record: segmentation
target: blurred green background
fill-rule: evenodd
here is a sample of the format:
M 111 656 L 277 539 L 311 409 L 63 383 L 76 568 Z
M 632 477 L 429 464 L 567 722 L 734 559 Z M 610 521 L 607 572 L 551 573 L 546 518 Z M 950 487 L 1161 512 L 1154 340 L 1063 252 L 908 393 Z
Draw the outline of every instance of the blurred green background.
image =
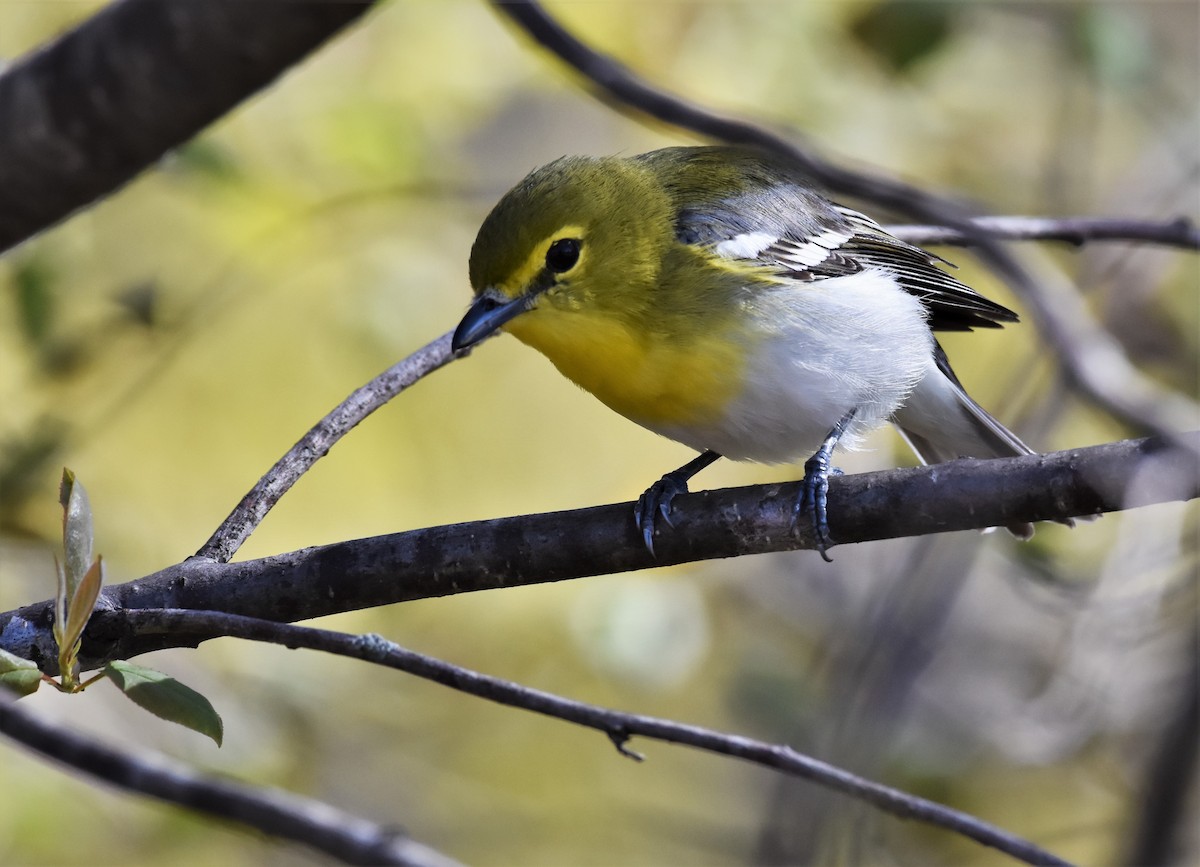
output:
M 566 153 L 631 153 L 694 139 L 611 112 L 480 2 L 395 0 L 116 195 L 0 259 L 0 611 L 52 594 L 59 472 L 69 465 L 88 488 L 111 581 L 132 580 L 192 554 L 266 467 L 351 389 L 455 324 L 469 300 L 465 262 L 476 227 L 496 199 L 530 169 Z M 811 553 L 766 556 L 410 604 L 324 620 L 331 628 L 377 632 L 412 648 L 570 697 L 775 740 L 977 814 L 1084 864 L 1117 864 L 1143 805 L 1147 763 L 1189 677 L 1196 613 L 1196 508 L 1161 505 L 1075 528 L 1041 527 L 1033 543 L 974 533 L 836 549 L 831 567 Z M 656 2 L 556 2 L 549 8 L 580 35 L 660 85 L 708 106 L 803 134 L 829 156 L 978 200 L 997 213 L 1196 217 L 1200 208 L 1200 11 L 1192 1 L 1079 3 Z M 648 762 L 621 759 L 603 737 L 355 663 L 228 640 L 142 659 L 207 693 L 227 721 L 225 748 L 146 716 L 102 686 L 72 700 L 42 692 L 23 704 L 115 743 L 167 752 L 214 772 L 299 791 L 410 832 L 449 854 L 477 865 L 813 863 L 1007 864 L 1009 860 L 952 836 L 894 820 L 759 769 L 657 743 L 634 742 Z M 238 556 L 252 557 L 409 528 L 628 500 L 690 452 L 631 425 L 564 381 L 540 355 L 504 337 L 420 384 L 357 428 L 282 501 Z M 312 854 L 83 783 L 5 745 L 0 763 L 0 864 L 317 864 Z M 1079 251 L 1047 248 L 1139 366 L 1168 386 L 1197 394 L 1198 274 L 1194 255 L 1098 244 Z M 1130 434 L 1069 394 L 1029 318 L 1019 326 L 944 341 L 972 394 L 1040 450 L 1095 444 Z M 88 16 L 100 3 L 0 1 L 0 59 L 10 61 Z M 913 461 L 893 432 L 883 431 L 841 466 L 854 473 Z M 696 481 L 706 487 L 797 478 L 801 470 L 720 463 Z M 1025 308 L 963 251 L 944 251 L 969 284 L 1021 312 Z

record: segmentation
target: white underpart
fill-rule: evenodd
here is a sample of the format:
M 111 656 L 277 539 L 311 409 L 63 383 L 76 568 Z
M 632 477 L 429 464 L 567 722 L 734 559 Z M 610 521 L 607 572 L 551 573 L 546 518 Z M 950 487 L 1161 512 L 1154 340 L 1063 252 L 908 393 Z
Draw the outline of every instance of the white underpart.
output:
M 933 340 L 922 305 L 883 269 L 870 269 L 856 274 L 758 291 L 745 301 L 746 314 L 755 322 L 747 339 L 749 358 L 742 388 L 718 421 L 707 425 L 657 428 L 659 432 L 699 450 L 711 449 L 730 458 L 775 463 L 811 456 L 838 422 L 852 409 L 857 413 L 841 443 L 847 447 L 887 419 L 927 375 L 939 375 L 933 356 Z
M 752 259 L 777 241 L 778 235 L 761 232 L 739 234 L 714 246 L 717 255 L 728 258 Z

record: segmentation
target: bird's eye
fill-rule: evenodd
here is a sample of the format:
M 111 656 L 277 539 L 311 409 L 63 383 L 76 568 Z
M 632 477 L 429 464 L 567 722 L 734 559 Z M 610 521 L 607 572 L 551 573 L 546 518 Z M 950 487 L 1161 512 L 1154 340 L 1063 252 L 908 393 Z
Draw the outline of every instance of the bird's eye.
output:
M 549 270 L 556 273 L 563 273 L 572 269 L 577 263 L 580 257 L 581 245 L 580 240 L 573 238 L 562 238 L 553 242 L 548 249 L 546 255 L 546 265 Z

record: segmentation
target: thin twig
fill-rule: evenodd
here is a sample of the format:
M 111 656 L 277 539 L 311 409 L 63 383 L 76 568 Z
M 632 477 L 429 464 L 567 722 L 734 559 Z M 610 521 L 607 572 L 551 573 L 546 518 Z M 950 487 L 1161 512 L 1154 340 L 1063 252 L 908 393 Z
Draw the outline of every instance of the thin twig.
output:
M 107 613 L 106 619 L 122 621 L 135 632 L 230 636 L 282 645 L 287 647 L 320 650 L 403 671 L 477 697 L 577 724 L 604 733 L 627 757 L 626 740 L 637 735 L 733 757 L 799 777 L 867 803 L 900 818 L 923 822 L 958 833 L 1028 864 L 1063 865 L 1067 862 L 1023 839 L 968 814 L 861 777 L 781 745 L 658 718 L 622 712 L 580 702 L 467 669 L 403 648 L 377 635 L 354 636 L 336 632 L 214 612 L 170 610 L 145 610 Z
M 450 348 L 450 336 L 449 332 L 413 353 L 355 391 L 316 424 L 282 457 L 273 465 L 244 497 L 195 556 L 227 563 L 279 499 L 322 457 L 349 431 L 377 409 L 428 374 L 442 367 L 454 357 Z
M 913 245 L 972 245 L 980 233 L 999 240 L 1049 240 L 1081 245 L 1091 242 L 1106 241 L 1143 243 L 1194 250 L 1200 249 L 1200 231 L 1186 218 L 1157 221 L 1116 218 L 1076 217 L 1050 218 L 1021 216 L 974 217 L 971 222 L 976 232 L 969 233 L 944 226 L 916 225 L 889 225 L 887 231 Z
M 563 27 L 534 0 L 490 0 L 496 10 L 597 86 L 601 98 L 712 139 L 767 148 L 792 160 L 812 176 L 815 183 L 837 193 L 861 198 L 923 220 L 945 225 L 976 238 L 977 254 L 1023 298 L 1076 388 L 1093 403 L 1137 431 L 1171 437 L 1176 431 L 1190 429 L 1200 415 L 1200 406 L 1180 394 L 1160 387 L 1142 375 L 1124 354 L 1117 342 L 1094 319 L 1073 286 L 1049 267 L 1039 268 L 1036 277 L 1003 246 L 975 230 L 970 220 L 978 214 L 978 208 L 944 198 L 891 178 L 841 168 L 756 125 L 710 112 L 646 83 L 617 61 L 592 49 Z
M 459 863 L 391 828 L 385 827 L 337 809 L 331 805 L 278 790 L 249 786 L 238 782 L 201 776 L 187 767 L 151 754 L 140 744 L 136 754 L 98 743 L 74 730 L 46 723 L 16 707 L 13 698 L 0 688 L 0 732 L 33 751 L 76 772 L 80 772 L 124 790 L 239 823 L 264 833 L 304 844 L 346 863 L 367 865 L 384 864 L 411 867 L 454 867 Z

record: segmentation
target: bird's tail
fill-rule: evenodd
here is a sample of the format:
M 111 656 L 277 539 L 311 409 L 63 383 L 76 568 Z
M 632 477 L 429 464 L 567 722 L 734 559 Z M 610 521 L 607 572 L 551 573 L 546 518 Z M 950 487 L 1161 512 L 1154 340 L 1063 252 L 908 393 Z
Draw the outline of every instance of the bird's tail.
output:
M 904 406 L 893 414 L 892 419 L 905 439 L 923 463 L 933 464 L 965 457 L 984 458 L 1013 457 L 1035 453 L 968 395 L 950 367 L 947 357 L 939 345 L 935 354 L 937 370 L 929 373 L 909 396 Z M 1033 534 L 1033 524 L 1018 523 L 1006 527 L 1016 537 L 1028 540 Z

